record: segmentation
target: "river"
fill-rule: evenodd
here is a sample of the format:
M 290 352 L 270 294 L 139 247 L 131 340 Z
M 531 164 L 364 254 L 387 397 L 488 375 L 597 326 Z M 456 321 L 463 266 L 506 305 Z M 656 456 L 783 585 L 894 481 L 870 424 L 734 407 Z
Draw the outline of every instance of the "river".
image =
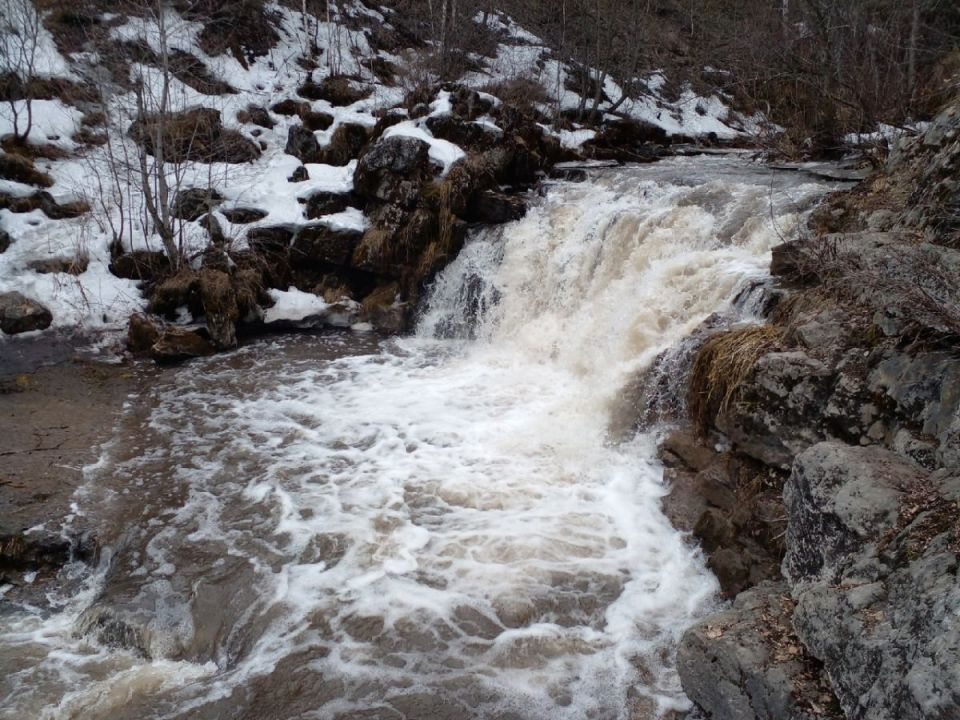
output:
M 659 506 L 666 491 L 655 452 L 658 426 L 613 431 L 610 418 L 623 415 L 624 387 L 714 313 L 749 315 L 750 307 L 733 300 L 768 271 L 770 247 L 794 235 L 800 217 L 831 187 L 800 173 L 776 172 L 739 158 L 676 158 L 647 166 L 593 171 L 586 183 L 552 183 L 520 222 L 473 233 L 462 253 L 435 281 L 412 336 L 386 339 L 360 331 L 257 339 L 234 353 L 198 360 L 166 374 L 141 397 L 131 397 L 122 420 L 87 477 L 67 524 L 94 528 L 103 548 L 98 566 L 69 565 L 42 607 L 6 602 L 0 617 L 0 718 L 165 718 L 503 720 L 649 720 L 688 708 L 673 667 L 673 652 L 683 630 L 717 603 L 715 582 L 698 550 L 669 524 Z

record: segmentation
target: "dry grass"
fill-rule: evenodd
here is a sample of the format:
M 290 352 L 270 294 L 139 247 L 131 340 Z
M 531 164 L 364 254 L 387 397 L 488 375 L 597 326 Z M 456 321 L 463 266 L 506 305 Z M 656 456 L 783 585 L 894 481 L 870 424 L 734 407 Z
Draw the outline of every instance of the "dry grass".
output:
M 708 338 L 697 354 L 692 367 L 689 390 L 688 405 L 691 421 L 701 435 L 705 435 L 714 418 L 726 412 L 754 365 L 761 356 L 775 348 L 782 338 L 782 330 L 772 325 L 759 325 L 720 332 Z

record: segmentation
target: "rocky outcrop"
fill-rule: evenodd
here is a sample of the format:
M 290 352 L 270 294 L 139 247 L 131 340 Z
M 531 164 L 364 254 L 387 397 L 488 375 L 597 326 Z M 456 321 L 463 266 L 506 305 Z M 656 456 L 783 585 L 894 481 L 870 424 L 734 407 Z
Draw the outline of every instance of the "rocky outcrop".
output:
M 699 515 L 691 529 L 715 567 L 716 558 L 738 541 L 737 518 L 745 503 L 732 466 L 752 462 L 769 488 L 767 514 L 784 518 L 782 580 L 741 592 L 730 609 L 707 617 L 684 635 L 677 662 L 685 690 L 710 718 L 825 717 L 835 711 L 852 720 L 960 718 L 960 528 L 960 362 L 955 351 L 960 331 L 960 255 L 957 238 L 942 221 L 953 213 L 950 173 L 960 166 L 960 106 L 958 102 L 933 123 L 926 134 L 896 149 L 887 168 L 852 191 L 834 196 L 811 220 L 819 234 L 774 248 L 771 271 L 780 281 L 766 328 L 726 332 L 722 341 L 705 341 L 693 366 L 691 396 L 703 436 L 730 449 L 720 483 L 737 494 L 738 504 L 730 506 L 690 468 L 705 461 L 676 442 L 663 446 L 668 478 L 681 490 L 679 506 Z M 763 533 L 750 536 L 762 548 L 776 555 L 774 539 Z M 710 382 L 721 384 L 723 402 L 709 400 L 717 395 Z M 782 637 L 789 637 L 790 656 L 784 658 Z M 817 676 L 813 685 L 795 680 Z
M 0 293 L 0 329 L 3 333 L 11 335 L 26 332 L 45 329 L 52 323 L 52 314 L 45 306 L 17 292 Z

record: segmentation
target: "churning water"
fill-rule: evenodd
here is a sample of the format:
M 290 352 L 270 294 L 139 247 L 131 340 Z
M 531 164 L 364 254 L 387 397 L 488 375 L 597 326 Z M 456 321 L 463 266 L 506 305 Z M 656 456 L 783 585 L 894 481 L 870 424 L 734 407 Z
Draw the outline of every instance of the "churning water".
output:
M 477 234 L 436 282 L 413 337 L 382 341 L 361 332 L 260 341 L 232 354 L 195 362 L 172 373 L 131 405 L 76 502 L 75 520 L 94 527 L 104 547 L 99 568 L 48 608 L 8 607 L 0 618 L 0 715 L 10 718 L 321 718 L 653 719 L 687 707 L 671 662 L 681 631 L 710 606 L 716 587 L 700 556 L 660 513 L 663 486 L 650 431 L 624 439 L 607 434 L 612 411 L 629 381 L 767 270 L 770 247 L 783 239 L 826 187 L 796 174 L 775 174 L 741 160 L 698 158 L 598 172 L 583 184 L 556 184 L 522 221 Z

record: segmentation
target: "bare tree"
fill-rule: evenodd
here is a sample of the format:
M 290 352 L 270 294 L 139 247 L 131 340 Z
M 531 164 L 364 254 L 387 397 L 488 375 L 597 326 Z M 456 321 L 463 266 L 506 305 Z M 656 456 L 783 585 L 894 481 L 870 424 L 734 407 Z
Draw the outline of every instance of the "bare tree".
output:
M 33 122 L 33 110 L 29 84 L 35 73 L 41 23 L 40 16 L 31 0 L 6 0 L 0 7 L 0 81 L 7 85 L 7 96 L 11 111 L 15 140 L 25 140 L 31 131 Z M 24 123 L 21 130 L 21 119 Z

